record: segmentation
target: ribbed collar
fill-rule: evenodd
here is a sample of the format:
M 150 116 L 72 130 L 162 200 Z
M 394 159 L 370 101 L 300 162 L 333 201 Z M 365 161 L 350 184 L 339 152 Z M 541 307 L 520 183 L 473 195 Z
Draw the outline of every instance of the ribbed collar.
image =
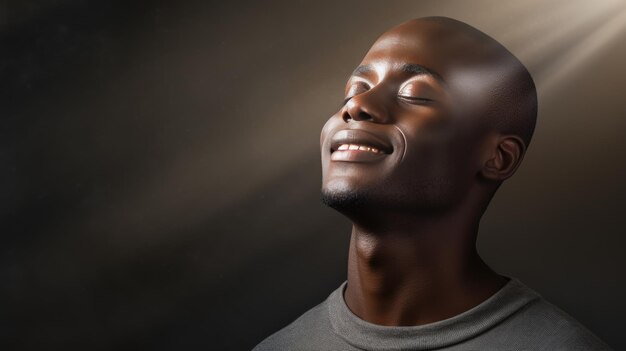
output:
M 471 338 L 489 329 L 508 317 L 533 300 L 540 298 L 538 294 L 515 278 L 511 279 L 497 292 L 486 300 L 469 310 L 448 319 L 424 325 L 395 327 L 376 325 L 363 320 L 353 314 L 345 303 L 344 292 L 347 285 L 347 280 L 330 295 L 328 304 L 330 320 L 335 333 L 352 345 L 358 348 L 375 351 L 390 350 L 427 350 L 435 348 L 449 346 Z

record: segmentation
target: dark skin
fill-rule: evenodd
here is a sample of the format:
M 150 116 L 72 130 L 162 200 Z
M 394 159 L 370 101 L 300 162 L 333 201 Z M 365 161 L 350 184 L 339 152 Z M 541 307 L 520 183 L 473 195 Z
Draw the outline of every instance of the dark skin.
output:
M 475 248 L 480 219 L 493 195 L 502 182 L 515 172 L 525 153 L 527 141 L 516 133 L 508 133 L 489 121 L 486 116 L 507 110 L 506 101 L 499 101 L 499 85 L 516 84 L 515 77 L 507 71 L 520 69 L 518 61 L 504 48 L 473 28 L 447 18 L 427 18 L 409 21 L 389 30 L 377 40 L 347 82 L 345 104 L 324 126 L 321 135 L 323 177 L 322 188 L 324 202 L 349 218 L 353 222 L 348 263 L 348 281 L 344 296 L 349 309 L 360 318 L 371 323 L 388 326 L 407 326 L 427 324 L 455 316 L 480 304 L 504 286 L 508 279 L 494 272 L 481 258 Z

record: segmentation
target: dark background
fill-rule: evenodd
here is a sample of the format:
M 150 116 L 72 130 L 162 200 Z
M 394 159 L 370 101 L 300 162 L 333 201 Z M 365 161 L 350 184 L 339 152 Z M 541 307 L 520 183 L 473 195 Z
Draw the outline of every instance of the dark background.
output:
M 320 128 L 341 102 L 345 80 L 379 34 L 394 25 L 417 16 L 444 15 L 463 20 L 501 41 L 528 66 L 538 84 L 540 108 L 536 133 L 520 170 L 502 186 L 482 221 L 478 249 L 498 272 L 516 277 L 568 312 L 616 349 L 626 349 L 623 327 L 626 301 L 624 241 L 626 186 L 626 98 L 626 4 L 620 1 L 312 1 L 231 2 L 189 1 L 0 1 L 0 218 L 0 348 L 22 350 L 83 348 L 93 350 L 247 350 L 328 296 L 345 278 L 350 222 L 319 202 L 320 175 L 319 140 Z

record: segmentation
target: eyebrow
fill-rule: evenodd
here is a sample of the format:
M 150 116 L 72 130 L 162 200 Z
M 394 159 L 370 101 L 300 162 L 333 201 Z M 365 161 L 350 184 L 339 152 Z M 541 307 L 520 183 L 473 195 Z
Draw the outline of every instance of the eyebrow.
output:
M 400 67 L 400 71 L 406 73 L 416 75 L 426 75 L 430 76 L 434 78 L 441 83 L 445 84 L 445 82 L 441 76 L 437 73 L 428 68 L 418 64 L 412 64 L 404 64 Z M 364 65 L 358 67 L 353 71 L 352 76 L 362 76 L 376 71 L 372 65 Z

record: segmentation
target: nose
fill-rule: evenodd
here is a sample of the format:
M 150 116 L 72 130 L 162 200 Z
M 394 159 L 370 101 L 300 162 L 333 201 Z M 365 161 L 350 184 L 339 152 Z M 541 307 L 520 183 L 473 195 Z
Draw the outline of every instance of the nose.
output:
M 378 123 L 387 123 L 388 118 L 384 103 L 381 99 L 381 96 L 376 96 L 375 91 L 372 90 L 356 95 L 349 100 L 344 107 L 342 115 L 343 120 L 347 123 L 351 120 L 358 121 L 368 121 Z

